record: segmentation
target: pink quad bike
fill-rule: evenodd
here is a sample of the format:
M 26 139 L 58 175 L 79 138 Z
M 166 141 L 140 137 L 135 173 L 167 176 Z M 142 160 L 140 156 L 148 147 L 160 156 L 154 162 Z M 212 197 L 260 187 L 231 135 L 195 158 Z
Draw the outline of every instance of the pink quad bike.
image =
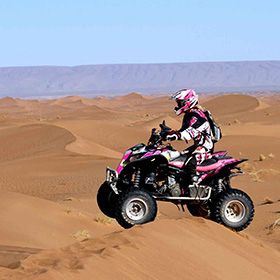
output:
M 125 151 L 123 157 L 116 170 L 108 167 L 106 171 L 106 181 L 100 186 L 97 196 L 97 202 L 100 209 L 104 214 L 116 220 L 123 228 L 129 228 L 133 226 L 150 222 L 154 220 L 157 214 L 157 201 L 165 201 L 174 203 L 181 206 L 183 210 L 185 205 L 193 216 L 198 216 L 210 219 L 236 231 L 240 231 L 248 227 L 254 217 L 254 206 L 252 201 L 246 193 L 238 189 L 232 189 L 230 182 L 231 177 L 244 174 L 238 165 L 248 159 L 236 159 L 227 155 L 226 151 L 213 152 L 212 157 L 196 167 L 199 177 L 198 183 L 194 185 L 190 184 L 190 179 L 184 168 L 190 156 L 188 153 L 181 153 L 175 150 L 169 143 L 164 144 L 164 136 L 169 129 L 163 121 L 160 132 L 153 128 L 148 144 L 138 144 Z

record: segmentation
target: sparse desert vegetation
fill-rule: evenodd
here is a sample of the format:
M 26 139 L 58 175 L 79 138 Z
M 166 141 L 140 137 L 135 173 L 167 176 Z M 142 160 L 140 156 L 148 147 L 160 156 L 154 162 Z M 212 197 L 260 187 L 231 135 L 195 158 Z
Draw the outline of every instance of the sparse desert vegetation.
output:
M 273 204 L 274 202 L 274 200 L 270 199 L 272 198 L 266 197 L 261 204 L 262 205 Z
M 280 229 L 280 218 L 276 219 L 268 228 L 269 232 L 268 230 L 268 234 L 271 234 L 275 232 L 275 231 Z
M 95 222 L 101 224 L 105 225 L 107 224 L 111 224 L 113 221 L 113 219 L 106 216 L 102 214 L 98 214 L 100 215 L 97 215 L 94 219 Z

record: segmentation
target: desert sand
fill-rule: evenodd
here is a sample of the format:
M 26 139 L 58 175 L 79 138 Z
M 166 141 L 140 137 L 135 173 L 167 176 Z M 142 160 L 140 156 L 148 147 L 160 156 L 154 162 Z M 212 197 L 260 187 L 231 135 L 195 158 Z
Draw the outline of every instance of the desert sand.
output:
M 0 279 L 162 279 L 280 279 L 280 102 L 279 95 L 255 96 L 235 94 L 208 97 L 202 99 L 202 105 L 211 111 L 222 128 L 224 137 L 216 146 L 216 150 L 227 150 L 233 156 L 250 159 L 242 165 L 246 174 L 232 180 L 233 186 L 242 189 L 252 197 L 256 211 L 252 224 L 244 232 L 236 233 L 211 221 L 193 217 L 187 212 L 179 212 L 176 206 L 163 202 L 159 204 L 159 213 L 156 220 L 152 223 L 124 230 L 113 220 L 101 214 L 96 204 L 96 193 L 105 176 L 106 165 L 115 168 L 123 152 L 131 146 L 148 140 L 151 128 L 156 127 L 163 120 L 174 129 L 180 127 L 181 119 L 172 112 L 174 104 L 167 96 L 145 96 L 134 93 L 124 96 L 109 98 L 86 98 L 75 96 L 49 100 L 26 100 L 8 97 L 0 99 L 0 186 L 1 190 L 0 231 Z M 174 146 L 182 150 L 187 145 L 181 141 Z

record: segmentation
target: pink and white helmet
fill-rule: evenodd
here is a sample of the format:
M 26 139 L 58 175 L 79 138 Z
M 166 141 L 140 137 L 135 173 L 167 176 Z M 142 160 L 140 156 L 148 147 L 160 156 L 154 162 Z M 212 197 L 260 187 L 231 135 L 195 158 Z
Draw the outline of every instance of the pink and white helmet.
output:
M 180 116 L 179 115 L 194 107 L 198 102 L 198 96 L 194 90 L 192 89 L 182 89 L 175 93 L 172 97 L 176 101 L 178 106 L 175 107 L 174 110 L 176 114 L 176 115 Z

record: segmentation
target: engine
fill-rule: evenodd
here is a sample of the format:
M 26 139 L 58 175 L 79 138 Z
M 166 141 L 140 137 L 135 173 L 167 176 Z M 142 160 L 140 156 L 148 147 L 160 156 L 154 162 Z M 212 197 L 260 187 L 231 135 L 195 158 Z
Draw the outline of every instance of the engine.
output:
M 180 185 L 176 180 L 174 176 L 171 176 L 173 175 L 167 177 L 167 180 L 163 180 L 165 181 L 160 184 L 155 183 L 158 182 L 158 178 L 154 172 L 148 173 L 145 179 L 145 184 L 153 186 L 160 194 L 168 194 L 168 196 L 177 197 L 181 196 L 182 192 L 181 191 Z
M 179 197 L 181 194 L 181 189 L 179 183 L 177 183 L 175 178 L 170 176 L 168 176 L 168 189 L 171 195 L 171 196 L 175 197 Z

